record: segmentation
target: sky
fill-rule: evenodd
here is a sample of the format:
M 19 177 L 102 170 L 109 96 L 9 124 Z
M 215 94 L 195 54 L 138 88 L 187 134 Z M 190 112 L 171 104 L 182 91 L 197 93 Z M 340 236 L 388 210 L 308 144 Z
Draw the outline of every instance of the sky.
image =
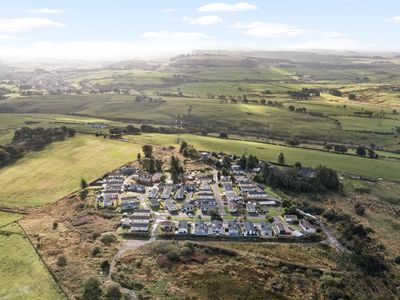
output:
M 400 0 L 259 0 L 239 1 L 157 0 L 146 1 L 130 0 L 37 0 L 0 0 L 0 58 L 13 58 L 36 59 L 41 58 L 103 60 L 116 60 L 165 57 L 188 52 L 198 49 L 233 50 L 343 50 L 366 51 L 400 51 Z

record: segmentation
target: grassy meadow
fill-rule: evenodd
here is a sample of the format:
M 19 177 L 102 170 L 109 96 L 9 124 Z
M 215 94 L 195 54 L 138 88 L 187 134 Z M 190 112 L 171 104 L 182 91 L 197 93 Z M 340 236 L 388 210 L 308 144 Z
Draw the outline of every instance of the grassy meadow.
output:
M 381 177 L 387 179 L 400 180 L 400 161 L 392 161 L 379 159 L 375 160 L 366 158 L 362 158 L 352 155 L 344 155 L 309 149 L 296 148 L 248 141 L 222 139 L 213 137 L 192 135 L 182 135 L 182 139 L 193 145 L 200 150 L 204 150 L 229 153 L 240 155 L 244 153 L 255 155 L 259 158 L 276 162 L 280 152 L 284 153 L 287 163 L 292 164 L 296 162 L 300 162 L 305 166 L 310 166 L 314 167 L 322 164 L 333 168 L 341 172 L 355 174 L 374 178 Z M 159 145 L 176 145 L 177 135 L 147 134 L 141 134 L 143 135 L 127 137 L 136 141 Z
M 80 178 L 84 178 L 88 181 L 92 180 L 105 173 L 129 161 L 135 160 L 138 152 L 142 150 L 139 145 L 129 144 L 91 136 L 82 135 L 60 142 L 56 142 L 48 146 L 42 151 L 29 153 L 15 163 L 0 169 L 0 185 L 2 189 L 0 196 L 0 204 L 14 206 L 35 206 L 53 202 L 58 199 L 79 188 Z
M 12 224 L 1 228 L 0 239 L 0 299 L 5 299 L 22 300 L 26 299 L 35 300 L 63 300 L 65 297 L 55 283 L 42 262 L 39 258 L 22 230 L 18 224 Z
M 23 217 L 20 214 L 7 212 L 0 211 L 0 228 L 7 225 L 17 221 Z

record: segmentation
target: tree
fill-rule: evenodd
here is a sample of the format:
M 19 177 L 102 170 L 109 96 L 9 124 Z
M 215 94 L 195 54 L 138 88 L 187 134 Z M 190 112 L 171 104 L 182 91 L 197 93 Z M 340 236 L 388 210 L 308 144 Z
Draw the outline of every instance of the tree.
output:
M 242 170 L 245 170 L 246 169 L 247 161 L 247 160 L 244 154 L 243 154 L 238 163 L 240 166 Z
M 356 100 L 356 94 L 355 93 L 351 93 L 348 95 L 348 99 L 351 100 Z
M 79 194 L 80 198 L 82 201 L 86 199 L 88 195 L 88 190 L 81 190 Z
M 220 138 L 224 138 L 227 139 L 228 138 L 228 134 L 225 132 L 220 132 L 219 136 Z
M 88 185 L 85 179 L 83 177 L 81 180 L 80 186 L 82 190 L 86 189 L 88 186 Z
M 101 284 L 100 280 L 97 277 L 93 276 L 94 277 L 89 277 L 84 283 L 83 289 L 84 287 L 83 298 L 85 300 L 96 300 L 100 299 L 101 295 L 102 295 Z
M 175 184 L 179 182 L 179 175 L 176 169 L 172 169 L 171 174 L 171 179 Z
M 159 159 L 157 159 L 156 161 L 155 159 L 155 164 L 157 172 L 162 172 L 163 161 Z
M 365 214 L 365 207 L 360 203 L 356 203 L 354 207 L 355 211 L 357 215 L 362 216 Z
M 315 179 L 320 188 L 322 188 L 329 191 L 336 191 L 340 190 L 341 186 L 338 176 L 336 171 L 332 169 L 325 166 L 318 166 L 316 170 L 316 174 Z
M 290 139 L 287 141 L 288 145 L 292 146 L 293 147 L 297 146 L 301 143 L 295 138 L 291 139 Z
M 184 141 L 181 142 L 180 151 L 178 152 L 183 153 L 184 150 L 187 149 L 188 145 L 188 143 Z
M 284 164 L 285 162 L 285 157 L 283 153 L 281 152 L 278 157 L 278 161 L 280 164 Z
M 231 167 L 232 160 L 230 156 L 229 155 L 225 155 L 223 158 L 222 165 L 228 169 Z
M 356 149 L 356 154 L 359 156 L 365 156 L 366 154 L 366 149 L 362 146 L 358 146 Z
M 299 162 L 295 162 L 295 165 L 293 165 L 297 168 L 302 168 L 302 164 Z
M 144 145 L 142 148 L 144 154 L 146 158 L 150 158 L 152 157 L 153 147 L 150 145 Z
M 228 169 L 225 167 L 223 167 L 221 171 L 222 175 L 225 176 L 229 176 L 229 174 L 230 174 Z
M 140 163 L 141 159 L 141 155 L 139 152 L 137 155 L 137 159 Z
M 376 159 L 378 158 L 378 154 L 372 149 L 368 149 L 368 157 L 371 158 Z
M 295 111 L 295 106 L 291 105 L 288 107 L 290 109 L 288 110 L 292 112 Z

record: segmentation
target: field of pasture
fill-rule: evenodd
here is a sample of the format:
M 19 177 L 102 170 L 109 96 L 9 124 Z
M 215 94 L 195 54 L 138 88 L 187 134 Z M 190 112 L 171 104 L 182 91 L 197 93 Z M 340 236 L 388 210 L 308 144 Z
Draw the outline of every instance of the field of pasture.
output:
M 296 162 L 301 162 L 303 166 L 308 166 L 315 167 L 319 165 L 325 165 L 342 172 L 376 178 L 381 177 L 387 179 L 400 180 L 400 161 L 395 161 L 379 159 L 377 160 L 359 157 L 352 155 L 346 155 L 310 149 L 296 148 L 270 144 L 240 140 L 221 139 L 215 137 L 191 135 L 182 135 L 182 139 L 196 147 L 197 149 L 217 152 L 222 151 L 226 153 L 241 155 L 245 153 L 257 156 L 258 158 L 276 162 L 278 158 L 279 153 L 284 153 L 286 159 L 286 163 L 293 164 Z M 176 142 L 177 135 L 147 134 L 141 134 L 143 135 L 127 137 L 135 141 L 164 146 L 169 145 L 174 145 L 178 146 Z
M 52 300 L 62 300 L 66 299 L 48 272 L 45 266 L 36 253 L 25 234 L 19 225 L 15 223 L 1 228 L 0 239 L 0 295 L 0 299 L 13 299 Z
M 81 178 L 85 178 L 88 181 L 92 180 L 105 173 L 128 162 L 136 159 L 137 153 L 141 151 L 141 147 L 138 145 L 118 142 L 92 136 L 81 135 L 61 142 L 56 142 L 48 146 L 43 150 L 39 152 L 33 152 L 26 154 L 23 158 L 12 164 L 0 169 L 0 185 L 2 189 L 0 196 L 0 204 L 12 206 L 35 206 L 53 202 L 66 195 L 78 189 Z

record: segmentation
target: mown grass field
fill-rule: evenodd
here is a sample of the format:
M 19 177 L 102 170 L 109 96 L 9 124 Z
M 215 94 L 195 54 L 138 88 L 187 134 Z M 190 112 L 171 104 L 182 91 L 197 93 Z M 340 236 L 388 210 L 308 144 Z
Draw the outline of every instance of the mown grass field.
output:
M 0 239 L 0 299 L 31 300 L 60 300 L 65 298 L 48 272 L 45 266 L 39 258 L 22 230 L 18 224 L 12 224 L 1 228 Z
M 276 162 L 280 152 L 284 153 L 287 163 L 292 164 L 296 162 L 300 162 L 305 166 L 312 166 L 325 165 L 333 168 L 341 172 L 355 174 L 374 178 L 381 177 L 387 179 L 400 180 L 400 161 L 376 160 L 366 158 L 362 158 L 352 155 L 344 155 L 315 150 L 289 147 L 246 141 L 223 139 L 213 137 L 192 135 L 183 135 L 182 139 L 193 145 L 200 150 L 204 150 L 229 153 L 240 155 L 244 153 L 251 154 L 257 156 L 258 158 Z M 147 134 L 141 134 L 143 135 L 127 137 L 133 140 L 151 144 L 164 145 L 176 145 L 177 135 Z
M 135 160 L 138 152 L 142 150 L 139 145 L 128 144 L 91 136 L 82 135 L 59 142 L 55 142 L 42 151 L 29 153 L 23 158 L 13 164 L 0 169 L 0 185 L 2 188 L 0 195 L 0 204 L 6 205 L 23 206 L 34 206 L 52 202 L 78 189 L 81 178 L 85 178 L 88 181 L 93 180 L 104 173 L 113 169 L 129 161 Z

